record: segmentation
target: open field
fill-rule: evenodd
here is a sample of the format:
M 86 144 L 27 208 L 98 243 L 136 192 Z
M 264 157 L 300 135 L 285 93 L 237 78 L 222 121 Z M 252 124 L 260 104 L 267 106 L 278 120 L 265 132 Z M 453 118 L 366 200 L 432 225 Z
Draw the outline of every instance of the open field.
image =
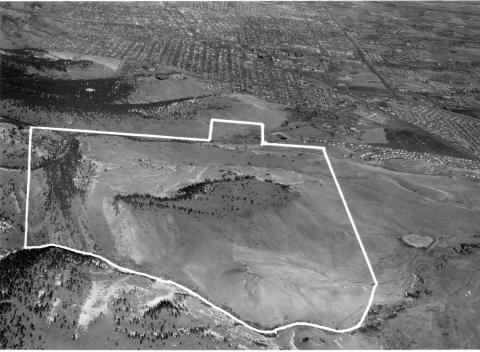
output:
M 219 305 L 225 306 L 243 319 L 261 327 L 269 328 L 295 321 L 310 321 L 340 328 L 350 327 L 358 321 L 365 308 L 371 289 L 371 278 L 330 174 L 321 154 L 254 146 L 233 150 L 227 147 L 190 143 L 151 141 L 93 135 L 70 136 L 72 146 L 62 163 L 65 167 L 56 165 L 32 173 L 30 229 L 28 244 L 33 245 L 52 242 L 97 253 L 127 267 L 170 278 L 205 295 Z M 36 209 L 48 209 L 47 214 Z
M 82 214 L 82 219 L 101 219 L 94 222 L 86 221 L 80 226 L 74 216 L 53 212 L 63 223 L 58 224 L 58 235 L 49 240 L 98 253 L 126 266 L 173 278 L 205 295 L 217 303 L 224 303 L 243 319 L 258 311 L 262 297 L 259 287 L 272 288 L 265 277 L 274 277 L 280 266 L 287 265 L 297 281 L 309 262 L 321 252 L 322 263 L 316 262 L 317 278 L 326 272 L 318 272 L 332 252 L 343 254 L 330 240 L 314 251 L 303 247 L 302 257 L 266 256 L 273 250 L 292 253 L 292 245 L 286 237 L 283 245 L 261 242 L 257 236 L 250 236 L 251 227 L 234 240 L 242 245 L 229 246 L 227 241 L 242 224 L 245 215 L 244 201 L 228 198 L 242 187 L 248 201 L 265 179 L 271 179 L 264 191 L 273 193 L 268 197 L 255 197 L 263 216 L 274 220 L 276 213 L 294 223 L 283 210 L 293 211 L 303 191 L 301 185 L 318 185 L 321 181 L 322 198 L 329 197 L 327 173 L 319 167 L 322 158 L 305 153 L 298 154 L 288 150 L 278 156 L 276 151 L 253 146 L 237 151 L 211 146 L 199 148 L 208 150 L 194 158 L 189 153 L 198 153 L 199 145 L 188 143 L 142 141 L 113 137 L 75 135 L 84 156 L 82 165 L 95 160 L 96 169 L 88 177 L 91 181 L 77 182 L 78 188 L 86 190 L 86 195 L 72 197 L 71 214 Z M 336 341 L 345 346 L 367 346 L 380 337 L 385 345 L 400 346 L 395 339 L 402 335 L 408 346 L 426 346 L 426 341 L 412 340 L 402 333 L 395 335 L 392 329 L 403 327 L 409 316 L 420 321 L 433 304 L 439 309 L 431 324 L 440 324 L 441 319 L 456 319 L 447 307 L 471 305 L 474 301 L 464 300 L 459 293 L 442 294 L 441 277 L 461 271 L 473 259 L 480 242 L 475 232 L 480 224 L 474 220 L 480 209 L 479 196 L 469 179 L 458 179 L 453 186 L 448 177 L 413 174 L 385 170 L 357 163 L 335 161 L 334 166 L 380 283 L 374 302 L 374 306 L 360 335 L 342 337 Z M 334 340 L 325 333 L 295 328 L 295 345 L 308 347 L 307 341 L 316 341 L 322 346 L 336 347 Z M 416 232 L 432 237 L 435 241 L 424 255 L 421 250 L 405 246 L 400 240 L 403 235 Z M 33 187 L 39 182 L 48 180 L 39 169 L 33 173 L 32 199 L 44 203 L 47 186 Z M 446 292 L 473 292 L 471 287 L 460 290 L 463 279 L 444 285 Z M 47 226 L 34 215 L 31 245 L 35 244 L 36 232 L 39 228 Z M 350 271 L 341 273 L 353 281 L 359 275 L 358 266 L 351 262 Z M 236 305 L 248 307 L 248 300 L 255 297 L 257 306 L 251 311 L 235 310 Z M 235 292 L 246 292 L 234 298 L 221 291 L 230 285 Z M 208 245 L 214 230 L 222 228 L 222 237 L 215 236 L 212 245 Z M 278 190 L 276 184 L 290 185 L 291 190 L 282 197 L 282 186 Z M 194 233 L 195 243 L 190 245 L 192 236 L 181 239 L 181 233 Z M 169 162 L 182 159 L 185 166 L 176 168 Z M 264 225 L 265 219 L 253 218 L 254 224 Z M 379 337 L 376 332 L 378 324 L 386 331 Z M 170 233 L 174 236 L 156 237 L 154 233 Z M 331 221 L 336 215 L 332 212 L 322 223 Z M 255 177 L 249 181 L 238 176 L 247 174 Z M 272 238 L 271 233 L 263 231 L 262 238 Z M 225 206 L 233 201 L 235 207 L 226 211 Z M 72 233 L 72 238 L 62 238 L 61 233 Z M 228 224 L 237 216 L 235 229 Z M 255 166 L 260 163 L 267 164 L 267 170 Z M 130 151 L 118 156 L 118 148 Z M 215 270 L 215 266 L 225 268 L 222 274 Z M 270 262 L 276 265 L 275 271 L 269 271 Z M 273 288 L 282 291 L 277 279 Z M 186 266 L 180 253 L 190 260 Z M 274 222 L 270 220 L 265 228 L 271 229 Z M 476 343 L 470 337 L 465 346 Z M 343 268 L 338 264 L 334 267 L 340 273 Z M 277 293 L 278 300 L 289 299 Z M 278 337 L 282 339 L 290 333 L 285 332 Z M 102 248 L 115 248 L 108 253 Z M 211 161 L 205 155 L 216 156 Z M 38 203 L 33 203 L 34 209 L 39 209 Z M 286 272 L 281 272 L 284 283 Z M 473 333 L 467 329 L 464 336 Z M 318 213 L 328 211 L 324 207 Z M 314 242 L 306 242 L 313 248 Z M 295 213 L 296 219 L 303 215 Z

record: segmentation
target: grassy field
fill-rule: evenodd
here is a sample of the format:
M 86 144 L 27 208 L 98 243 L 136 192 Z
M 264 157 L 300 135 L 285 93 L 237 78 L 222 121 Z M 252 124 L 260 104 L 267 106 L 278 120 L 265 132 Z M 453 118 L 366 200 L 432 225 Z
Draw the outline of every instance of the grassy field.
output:
M 32 211 L 29 244 L 53 242 L 98 253 L 128 267 L 173 279 L 203 294 L 214 302 L 256 325 L 270 328 L 294 321 L 310 321 L 336 327 L 348 327 L 356 323 L 365 308 L 371 286 L 371 279 L 322 154 L 254 146 L 233 150 L 224 145 L 134 140 L 121 137 L 79 136 L 76 148 L 62 164 L 70 167 L 39 170 L 32 174 Z
M 68 168 L 55 168 L 55 164 L 34 170 L 32 182 L 31 244 L 51 241 L 99 253 L 123 265 L 173 279 L 201 293 L 219 305 L 258 325 L 271 326 L 290 320 L 331 319 L 317 322 L 341 326 L 353 325 L 368 294 L 368 285 L 357 284 L 361 275 L 369 281 L 361 255 L 354 257 L 350 253 L 359 252 L 355 242 L 350 240 L 351 232 L 320 155 L 251 145 L 237 148 L 229 144 L 205 145 L 70 134 L 66 140 L 78 140 L 58 156 Z M 413 298 L 420 306 L 408 310 L 408 315 L 424 319 L 430 302 L 445 302 L 439 275 L 452 275 L 466 266 L 478 246 L 475 234 L 479 225 L 476 215 L 480 208 L 473 181 L 459 177 L 453 185 L 447 176 L 391 171 L 348 161 L 338 162 L 332 155 L 335 168 L 381 285 L 376 293 L 371 319 L 387 319 L 386 330 L 405 324 L 402 313 Z M 406 247 L 399 239 L 407 233 L 422 233 L 436 240 L 427 253 L 416 254 L 419 250 Z M 469 289 L 458 289 L 464 284 L 456 280 L 444 288 L 452 300 L 447 306 L 472 303 L 460 299 L 460 291 L 467 295 Z M 47 150 L 67 136 L 46 134 L 33 139 L 36 150 Z M 363 337 L 367 346 L 375 337 L 375 324 L 367 323 Z M 147 194 L 152 204 L 139 206 L 117 196 L 143 200 Z M 440 319 L 458 319 L 446 311 L 430 318 L 436 323 Z M 302 333 L 308 337 L 333 342 L 314 331 Z M 381 336 L 385 344 L 395 346 L 393 333 Z M 259 212 L 245 213 L 246 204 L 251 204 Z M 342 343 L 359 344 L 359 339 L 345 338 Z M 295 344 L 308 346 L 298 334 Z M 352 302 L 352 297 L 357 297 L 356 306 L 347 306 L 344 302 Z M 445 265 L 437 263 L 445 254 L 449 258 Z M 338 304 L 324 305 L 333 295 Z M 425 260 L 433 262 L 424 271 Z M 285 302 L 296 310 L 288 311 Z M 424 346 L 425 341 L 417 341 L 417 346 Z M 337 204 L 332 210 L 325 204 Z M 237 200 L 236 194 L 245 195 Z

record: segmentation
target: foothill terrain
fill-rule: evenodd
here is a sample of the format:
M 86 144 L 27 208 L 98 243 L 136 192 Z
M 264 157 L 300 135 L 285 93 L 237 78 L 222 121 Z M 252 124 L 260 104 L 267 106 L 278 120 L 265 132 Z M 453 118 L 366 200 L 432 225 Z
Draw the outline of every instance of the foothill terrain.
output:
M 0 347 L 42 349 L 266 349 L 479 348 L 480 228 L 480 49 L 478 45 L 480 6 L 470 2 L 265 2 L 21 2 L 3 2 L 0 11 Z M 247 328 L 176 286 L 119 270 L 98 258 L 59 248 L 23 249 L 26 232 L 28 246 L 54 243 L 101 256 L 125 268 L 178 282 L 245 322 L 260 329 L 271 329 L 300 320 L 339 329 L 356 325 L 366 308 L 373 282 L 323 154 L 315 150 L 261 146 L 258 125 L 216 124 L 210 142 L 186 141 L 34 129 L 29 140 L 30 126 L 200 138 L 208 137 L 211 118 L 264 123 L 267 142 L 325 147 L 379 283 L 366 318 L 357 330 L 340 334 L 300 325 L 267 336 Z

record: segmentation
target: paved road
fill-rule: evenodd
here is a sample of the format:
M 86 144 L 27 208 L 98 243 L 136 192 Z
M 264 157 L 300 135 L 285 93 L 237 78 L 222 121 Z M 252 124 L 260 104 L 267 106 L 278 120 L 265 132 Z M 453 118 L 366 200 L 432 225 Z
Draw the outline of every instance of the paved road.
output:
M 329 10 L 325 5 L 324 7 L 327 12 L 335 22 L 342 30 L 345 35 L 355 48 L 360 58 L 365 65 L 369 68 L 372 73 L 376 75 L 393 97 L 397 97 L 397 93 L 394 90 L 377 71 L 373 65 L 366 59 L 364 54 L 360 47 L 358 46 L 356 42 L 349 34 L 344 27 Z

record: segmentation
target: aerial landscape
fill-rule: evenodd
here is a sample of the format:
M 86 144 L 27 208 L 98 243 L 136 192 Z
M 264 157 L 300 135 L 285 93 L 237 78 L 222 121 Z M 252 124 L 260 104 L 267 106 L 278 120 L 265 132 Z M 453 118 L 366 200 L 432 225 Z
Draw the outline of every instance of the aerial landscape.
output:
M 480 4 L 473 2 L 4 2 L 0 3 L 0 349 L 480 349 L 480 41 Z

